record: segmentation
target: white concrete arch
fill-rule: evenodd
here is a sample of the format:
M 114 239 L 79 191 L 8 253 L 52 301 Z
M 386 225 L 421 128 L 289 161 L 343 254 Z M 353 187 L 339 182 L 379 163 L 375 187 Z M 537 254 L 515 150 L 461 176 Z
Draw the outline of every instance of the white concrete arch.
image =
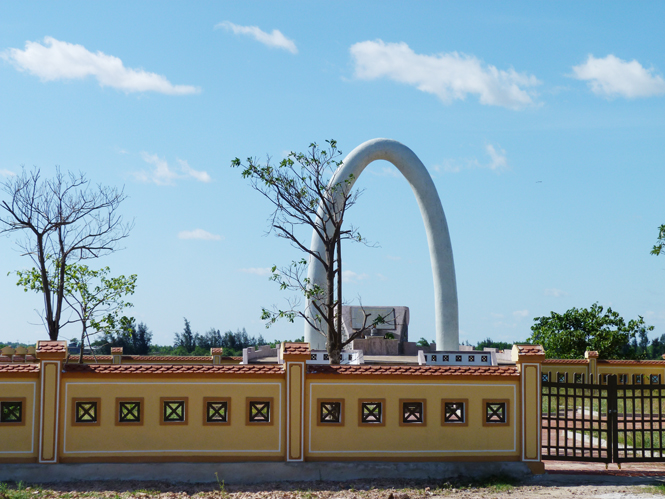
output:
M 353 176 L 348 188 L 356 181 L 367 165 L 376 160 L 385 160 L 391 162 L 399 170 L 409 183 L 413 191 L 420 209 L 426 231 L 430 254 L 434 285 L 436 336 L 436 345 L 438 350 L 450 350 L 455 351 L 459 349 L 459 327 L 457 289 L 452 248 L 446 218 L 435 186 L 428 171 L 413 151 L 401 143 L 394 140 L 377 138 L 366 142 L 355 148 L 345 159 L 331 180 L 329 185 L 334 185 Z M 325 274 L 322 265 L 317 260 L 310 258 L 308 277 L 311 283 L 326 287 Z M 304 340 L 310 343 L 313 349 L 325 349 L 325 338 L 305 321 Z M 314 230 L 310 250 L 323 254 L 324 250 L 322 242 Z M 308 306 L 306 312 L 310 317 L 314 315 L 310 312 L 312 307 Z

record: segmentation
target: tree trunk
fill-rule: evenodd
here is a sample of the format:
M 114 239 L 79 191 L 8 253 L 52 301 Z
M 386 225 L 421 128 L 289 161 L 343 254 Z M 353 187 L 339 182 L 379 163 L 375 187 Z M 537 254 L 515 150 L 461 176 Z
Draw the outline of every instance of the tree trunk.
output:
M 85 343 L 84 343 L 86 336 L 86 326 L 85 321 L 83 324 L 81 340 L 80 345 L 79 364 L 83 364 L 83 357 L 84 347 Z

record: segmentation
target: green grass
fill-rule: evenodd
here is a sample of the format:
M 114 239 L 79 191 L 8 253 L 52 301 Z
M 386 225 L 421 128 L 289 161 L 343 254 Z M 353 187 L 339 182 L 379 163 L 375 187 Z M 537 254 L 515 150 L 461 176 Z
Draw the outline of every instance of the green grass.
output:
M 6 483 L 0 481 L 0 499 L 26 499 L 40 497 L 43 490 L 39 487 L 27 487 L 21 482 L 19 482 L 13 487 Z
M 659 485 L 648 486 L 644 488 L 644 492 L 656 495 L 657 494 L 661 495 L 665 495 L 665 484 L 657 484 Z

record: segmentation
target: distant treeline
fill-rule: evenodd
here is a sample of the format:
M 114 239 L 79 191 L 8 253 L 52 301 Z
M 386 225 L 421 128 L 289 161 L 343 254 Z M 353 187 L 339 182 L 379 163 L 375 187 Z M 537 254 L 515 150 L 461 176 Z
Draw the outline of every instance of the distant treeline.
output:
M 649 341 L 646 330 L 642 330 L 631 342 L 624 345 L 621 358 L 628 359 L 639 359 L 662 360 L 665 349 L 665 334 L 664 334 Z M 502 350 L 508 350 L 512 349 L 513 343 L 503 342 L 496 342 L 488 338 L 478 343 L 474 348 L 476 350 L 482 350 L 486 347 Z M 516 341 L 514 343 L 519 344 L 528 343 L 527 341 Z M 468 341 L 465 344 L 470 345 Z
M 277 342 L 267 343 L 260 334 L 257 338 L 248 335 L 245 328 L 239 329 L 235 332 L 229 331 L 222 333 L 217 329 L 212 328 L 204 334 L 192 333 L 189 321 L 185 318 L 185 325 L 182 333 L 174 333 L 174 344 L 170 346 L 152 345 L 152 334 L 144 323 L 132 324 L 124 328 L 118 333 L 109 335 L 92 343 L 96 353 L 101 354 L 110 354 L 111 347 L 123 347 L 123 353 L 130 355 L 150 355 L 201 356 L 210 355 L 210 348 L 223 347 L 225 355 L 236 356 L 242 355 L 242 349 L 268 344 L 274 347 Z M 665 350 L 665 334 L 655 338 L 650 343 L 647 336 L 643 334 L 624 347 L 635 354 L 633 358 L 652 359 L 661 360 Z M 513 343 L 494 341 L 489 337 L 474 346 L 474 350 L 481 350 L 486 347 L 502 350 L 511 350 Z M 13 348 L 33 346 L 35 345 L 18 342 L 0 342 L 0 349 L 9 346 Z M 428 340 L 421 338 L 417 343 L 422 346 L 430 345 Z M 301 337 L 293 341 L 302 343 L 305 339 Z M 78 340 L 72 340 L 70 344 L 78 346 Z M 473 346 L 466 340 L 465 345 Z M 515 343 L 526 343 L 524 340 Z
M 159 355 L 182 356 L 210 356 L 210 348 L 224 348 L 224 355 L 235 356 L 242 355 L 242 349 L 250 347 L 256 347 L 267 344 L 261 334 L 257 337 L 249 336 L 244 327 L 235 332 L 227 331 L 223 333 L 218 329 L 212 328 L 203 334 L 193 332 L 189 321 L 185 317 L 183 331 L 174 333 L 174 340 L 173 345 L 152 345 L 152 334 L 144 323 L 132 324 L 124 328 L 116 334 L 111 334 L 93 343 L 96 353 L 109 355 L 112 347 L 123 347 L 123 353 L 130 355 Z

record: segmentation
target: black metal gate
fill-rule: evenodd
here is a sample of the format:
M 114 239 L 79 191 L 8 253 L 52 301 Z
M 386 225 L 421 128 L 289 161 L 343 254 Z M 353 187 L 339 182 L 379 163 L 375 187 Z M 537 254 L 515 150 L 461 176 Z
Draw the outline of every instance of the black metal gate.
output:
M 659 375 L 647 376 L 633 375 L 633 384 L 618 384 L 616 375 L 606 375 L 603 384 L 585 383 L 570 383 L 564 375 L 556 381 L 546 380 L 544 374 L 542 382 L 542 460 L 594 461 L 609 463 L 656 461 L 665 461 L 665 388 Z M 620 375 L 622 381 L 627 381 L 627 375 Z

